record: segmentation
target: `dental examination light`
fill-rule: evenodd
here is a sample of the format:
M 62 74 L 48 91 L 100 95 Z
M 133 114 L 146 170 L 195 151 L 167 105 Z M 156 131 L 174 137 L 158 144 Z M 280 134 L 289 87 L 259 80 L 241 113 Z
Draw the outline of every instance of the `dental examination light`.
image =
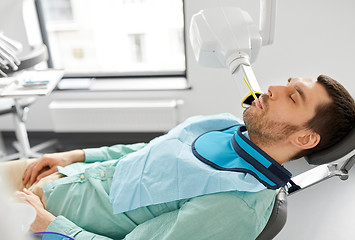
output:
M 228 68 L 237 83 L 243 97 L 245 93 L 242 88 L 249 92 L 243 80 L 244 77 L 254 92 L 261 93 L 260 87 L 250 64 L 255 61 L 262 45 L 267 45 L 273 43 L 274 28 L 275 24 L 276 0 L 260 0 L 260 18 L 259 29 L 254 23 L 249 13 L 237 7 L 221 7 L 205 9 L 192 16 L 189 34 L 192 47 L 196 60 L 202 65 L 207 67 L 222 68 Z

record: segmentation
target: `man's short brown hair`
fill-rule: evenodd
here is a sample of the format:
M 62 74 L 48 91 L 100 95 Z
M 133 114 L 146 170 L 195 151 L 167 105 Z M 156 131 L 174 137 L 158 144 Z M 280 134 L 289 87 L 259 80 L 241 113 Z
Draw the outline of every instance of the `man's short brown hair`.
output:
M 337 81 L 325 75 L 321 75 L 317 77 L 317 82 L 324 86 L 327 92 L 333 101 L 328 104 L 324 104 L 317 107 L 315 116 L 307 122 L 306 127 L 319 134 L 321 138 L 316 147 L 302 151 L 294 158 L 299 158 L 332 146 L 344 138 L 355 125 L 355 105 L 354 100 L 347 90 Z

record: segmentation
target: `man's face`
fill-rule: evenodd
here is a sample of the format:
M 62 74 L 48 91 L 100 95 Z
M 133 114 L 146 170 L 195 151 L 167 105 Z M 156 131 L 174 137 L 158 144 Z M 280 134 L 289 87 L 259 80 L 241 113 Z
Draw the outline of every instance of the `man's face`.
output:
M 249 136 L 255 140 L 260 144 L 271 144 L 275 142 L 285 140 L 289 135 L 302 129 L 305 127 L 307 122 L 315 115 L 317 107 L 322 104 L 330 103 L 331 99 L 323 86 L 315 80 L 310 78 L 290 78 L 286 86 L 270 86 L 268 89 L 268 93 L 262 95 L 252 103 L 252 106 L 245 110 L 243 114 L 243 118 L 248 130 Z

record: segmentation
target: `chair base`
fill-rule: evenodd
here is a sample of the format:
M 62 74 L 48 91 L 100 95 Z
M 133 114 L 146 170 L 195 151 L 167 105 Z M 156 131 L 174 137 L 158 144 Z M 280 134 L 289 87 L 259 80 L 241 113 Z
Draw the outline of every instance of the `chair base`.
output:
M 59 144 L 58 140 L 53 139 L 55 140 L 50 140 L 39 144 L 34 146 L 26 151 L 26 154 L 20 154 L 22 153 L 20 145 L 16 142 L 15 141 L 14 146 L 18 151 L 17 153 L 9 154 L 11 155 L 6 155 L 2 157 L 0 157 L 1 160 L 6 161 L 17 159 L 39 158 L 44 154 L 40 152 L 47 148 L 54 146 L 59 145 Z
M 0 159 L 7 161 L 7 160 L 20 159 L 37 158 L 41 157 L 42 153 L 40 151 L 49 147 L 59 144 L 57 140 L 50 140 L 32 147 L 30 145 L 26 128 L 25 123 L 26 116 L 28 111 L 28 107 L 24 105 L 24 107 L 19 104 L 18 99 L 14 99 L 15 103 L 15 108 L 13 108 L 13 117 L 15 129 L 15 133 L 17 141 L 13 144 L 15 148 L 18 152 L 10 155 L 6 155 Z M 4 153 L 5 151 L 3 147 L 0 152 Z

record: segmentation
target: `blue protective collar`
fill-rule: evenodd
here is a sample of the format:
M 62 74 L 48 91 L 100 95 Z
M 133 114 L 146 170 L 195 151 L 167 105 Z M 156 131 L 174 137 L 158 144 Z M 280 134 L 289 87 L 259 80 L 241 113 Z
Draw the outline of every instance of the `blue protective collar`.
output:
M 257 179 L 266 187 L 270 189 L 277 189 L 287 184 L 290 180 L 292 174 L 257 146 L 242 133 L 247 131 L 245 124 L 241 126 L 236 126 L 220 131 L 213 131 L 203 134 L 194 141 L 192 145 L 193 154 L 201 161 L 218 170 L 226 171 L 243 172 L 251 174 Z

